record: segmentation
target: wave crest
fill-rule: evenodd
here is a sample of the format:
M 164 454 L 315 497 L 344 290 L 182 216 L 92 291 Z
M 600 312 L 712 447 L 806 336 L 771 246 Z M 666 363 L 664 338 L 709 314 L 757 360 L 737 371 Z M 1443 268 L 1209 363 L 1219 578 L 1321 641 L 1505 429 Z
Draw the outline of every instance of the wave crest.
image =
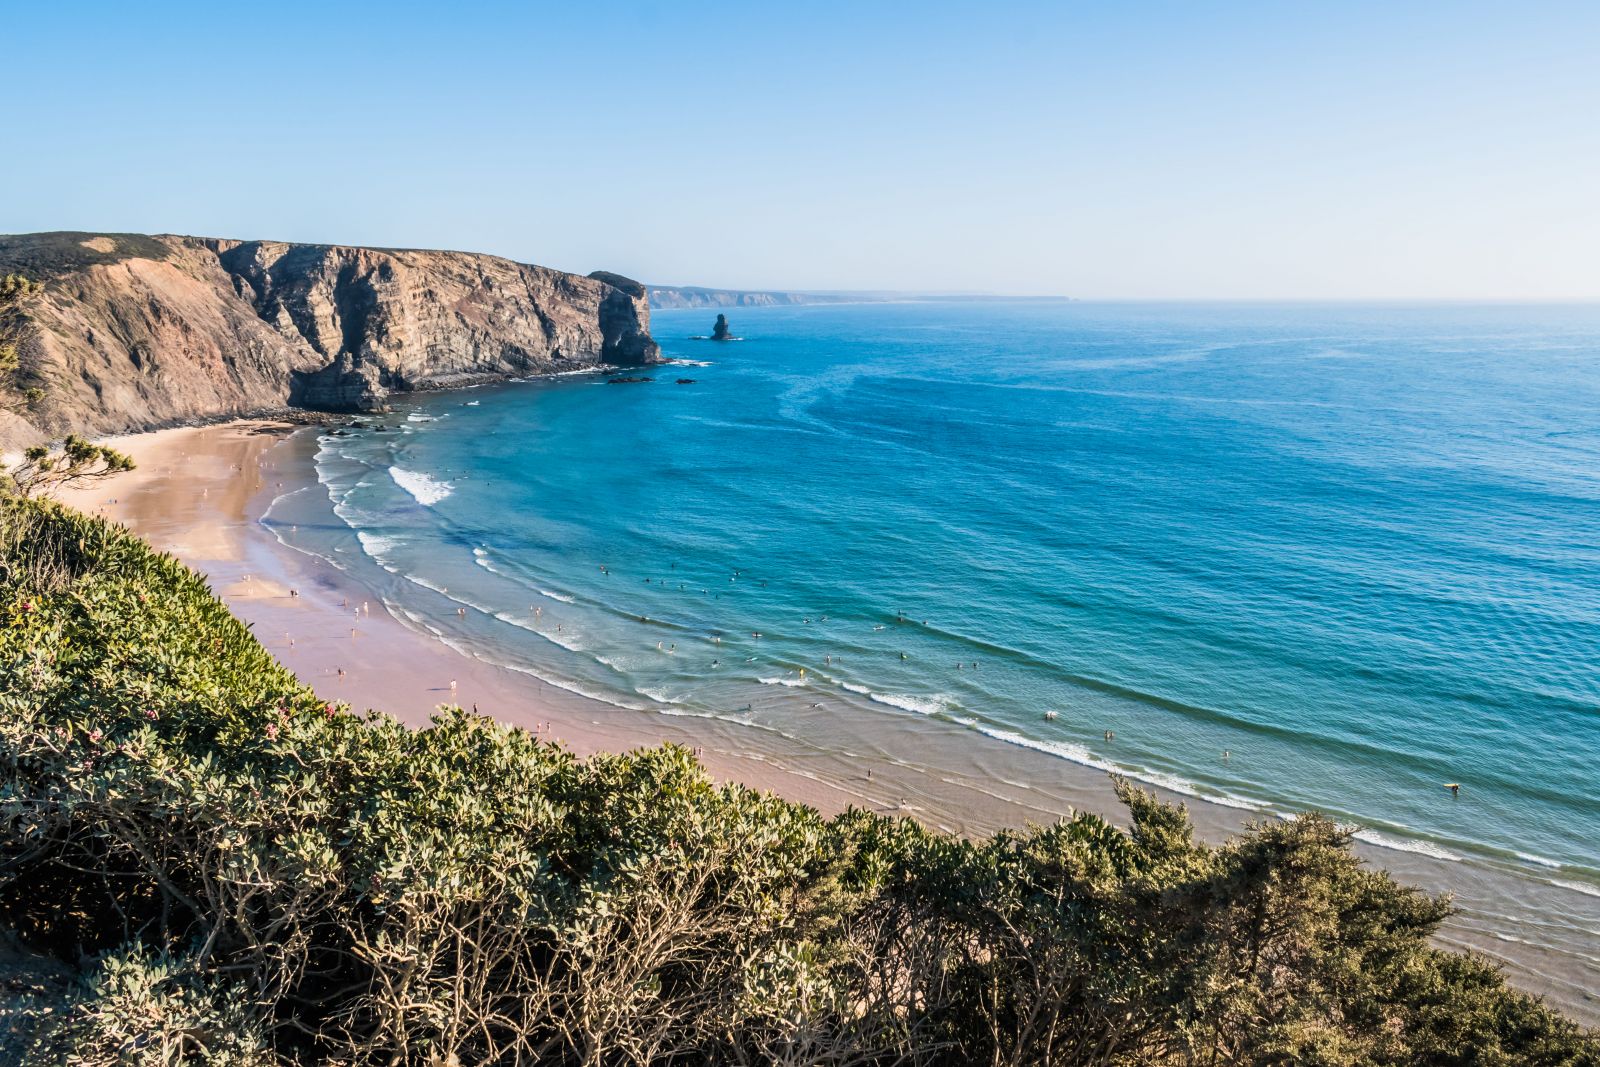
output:
M 393 481 L 424 506 L 432 506 L 450 495 L 454 487 L 420 472 L 409 471 L 397 466 L 391 466 L 388 471 Z

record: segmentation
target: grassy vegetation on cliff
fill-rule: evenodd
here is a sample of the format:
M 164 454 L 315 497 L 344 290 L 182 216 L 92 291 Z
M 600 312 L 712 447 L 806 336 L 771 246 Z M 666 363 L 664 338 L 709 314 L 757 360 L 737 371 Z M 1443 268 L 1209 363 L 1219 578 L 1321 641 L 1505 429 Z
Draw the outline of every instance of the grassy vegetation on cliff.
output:
M 0 236 L 0 273 L 21 273 L 37 279 L 47 279 L 79 271 L 91 266 L 114 263 L 131 258 L 162 260 L 171 255 L 171 250 L 159 240 L 144 234 L 102 234 L 73 231 L 47 232 Z
M 1128 788 L 1129 831 L 1087 814 L 1044 829 L 971 843 L 863 812 L 826 820 L 807 808 L 708 779 L 685 750 L 669 747 L 582 761 L 521 731 L 451 709 L 422 732 L 323 702 L 274 661 L 192 573 L 120 529 L 42 502 L 0 502 L 0 921 L 30 948 L 83 968 L 81 986 L 67 1002 L 12 1009 L 10 1032 L 30 1063 L 663 1064 L 1600 1064 L 1594 1044 L 1574 1027 L 1504 985 L 1487 964 L 1427 946 L 1447 907 L 1357 863 L 1342 832 L 1318 816 L 1261 826 L 1220 848 L 1195 843 L 1185 813 Z

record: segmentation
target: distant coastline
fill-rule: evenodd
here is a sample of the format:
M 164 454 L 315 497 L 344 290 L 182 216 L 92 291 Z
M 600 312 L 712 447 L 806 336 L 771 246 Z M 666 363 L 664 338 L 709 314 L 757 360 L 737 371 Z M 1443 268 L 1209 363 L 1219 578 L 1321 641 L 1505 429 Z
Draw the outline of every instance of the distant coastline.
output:
M 832 304 L 875 303 L 1028 301 L 1057 302 L 1073 299 L 1065 296 L 1021 296 L 981 293 L 941 293 L 937 292 L 828 290 L 820 291 L 723 289 L 694 286 L 649 285 L 647 290 L 651 309 L 673 309 L 707 307 L 763 307 Z

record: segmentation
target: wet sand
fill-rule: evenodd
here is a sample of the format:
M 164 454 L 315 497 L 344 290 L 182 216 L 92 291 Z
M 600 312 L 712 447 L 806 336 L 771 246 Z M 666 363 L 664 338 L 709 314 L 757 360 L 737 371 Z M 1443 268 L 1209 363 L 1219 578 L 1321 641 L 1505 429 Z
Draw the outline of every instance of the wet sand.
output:
M 695 749 L 710 773 L 834 813 L 850 806 L 915 817 L 933 827 L 970 835 L 1055 820 L 1074 809 L 1121 815 L 1108 778 L 1100 771 L 1022 747 L 974 738 L 970 731 L 918 716 L 873 716 L 870 721 L 847 721 L 795 701 L 785 730 L 624 709 L 573 694 L 502 666 L 475 659 L 407 626 L 347 573 L 284 545 L 259 521 L 275 497 L 312 483 L 315 432 L 272 422 L 247 421 L 110 439 L 139 462 L 136 472 L 62 496 L 65 503 L 118 520 L 206 575 L 213 588 L 276 657 L 326 698 L 387 712 L 412 725 L 424 725 L 439 704 L 458 704 L 555 737 L 581 755 L 673 742 Z M 1356 844 L 1362 857 L 1429 892 L 1452 892 L 1461 911 L 1440 934 L 1442 945 L 1480 951 L 1502 965 L 1510 982 L 1540 994 L 1587 1025 L 1600 1025 L 1600 896 L 1421 854 Z M 1165 792 L 1165 798 L 1186 802 L 1201 837 L 1218 841 L 1243 826 L 1251 813 Z

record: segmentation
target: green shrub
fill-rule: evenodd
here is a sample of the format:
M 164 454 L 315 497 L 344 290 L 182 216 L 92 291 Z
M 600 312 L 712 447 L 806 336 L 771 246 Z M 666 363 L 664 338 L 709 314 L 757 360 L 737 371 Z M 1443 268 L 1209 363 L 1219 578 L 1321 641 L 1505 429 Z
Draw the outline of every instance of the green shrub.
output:
M 1449 908 L 1359 864 L 1344 832 L 1317 815 L 1258 827 L 1219 848 L 1194 843 L 1186 813 L 1122 784 L 1129 830 L 1085 813 L 1050 827 L 968 842 L 857 810 L 827 821 L 808 808 L 710 779 L 685 750 L 671 746 L 582 760 L 521 730 L 448 708 L 424 731 L 324 702 L 274 661 L 192 572 L 120 529 L 45 502 L 4 500 L 0 515 L 0 921 L 33 949 L 67 961 L 101 957 L 85 994 L 46 1032 L 41 1054 L 91 1064 L 178 1047 L 189 1062 L 261 1062 L 371 1064 L 1600 1064 L 1589 1037 L 1504 983 L 1484 962 L 1431 949 L 1427 940 Z
M 66 1010 L 45 1020 L 28 1053 L 28 1062 L 39 1067 L 120 1067 L 127 1064 L 191 1064 L 197 1067 L 265 1067 L 276 1062 L 257 1018 L 240 994 L 193 967 L 194 962 L 151 953 L 136 945 L 99 959 Z

